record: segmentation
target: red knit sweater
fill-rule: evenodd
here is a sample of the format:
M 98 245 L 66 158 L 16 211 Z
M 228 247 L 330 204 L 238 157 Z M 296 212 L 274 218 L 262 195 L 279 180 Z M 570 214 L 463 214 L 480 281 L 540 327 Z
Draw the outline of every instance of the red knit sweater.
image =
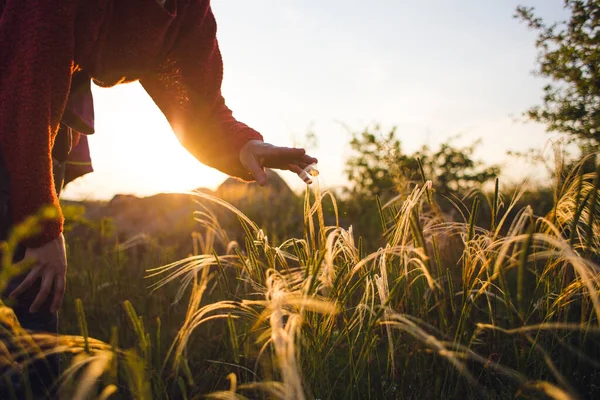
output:
M 154 0 L 0 0 L 0 149 L 10 176 L 10 182 L 13 222 L 17 223 L 46 205 L 52 205 L 60 211 L 58 200 L 52 184 L 51 161 L 51 147 L 65 107 L 73 71 L 83 68 L 101 86 L 110 86 L 138 79 L 167 118 L 183 146 L 202 162 L 233 176 L 250 179 L 250 175 L 241 165 L 238 158 L 240 147 L 250 139 L 262 139 L 260 134 L 234 119 L 221 96 L 222 62 L 216 38 L 216 24 L 208 0 L 167 0 L 164 8 Z M 46 223 L 42 234 L 24 243 L 31 247 L 39 246 L 59 235 L 62 229 L 62 218 Z

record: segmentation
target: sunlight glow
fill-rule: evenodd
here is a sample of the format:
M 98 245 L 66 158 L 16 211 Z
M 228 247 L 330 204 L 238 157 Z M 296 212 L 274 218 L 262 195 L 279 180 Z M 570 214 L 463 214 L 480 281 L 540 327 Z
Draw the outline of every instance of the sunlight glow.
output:
M 167 121 L 148 95 L 137 82 L 108 89 L 93 88 L 95 100 L 97 125 L 95 134 L 90 137 L 90 146 L 95 172 L 77 180 L 66 189 L 65 196 L 72 198 L 110 198 L 115 193 L 130 193 L 138 195 L 147 195 L 160 192 L 187 191 L 202 187 L 214 188 L 227 177 L 223 174 L 201 164 L 181 146 Z M 86 192 L 93 188 L 94 193 Z

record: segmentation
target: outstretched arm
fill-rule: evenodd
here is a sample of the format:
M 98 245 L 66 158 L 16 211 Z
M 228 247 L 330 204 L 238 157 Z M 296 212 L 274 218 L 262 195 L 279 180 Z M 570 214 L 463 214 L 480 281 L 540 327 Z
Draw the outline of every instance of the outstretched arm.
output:
M 281 148 L 262 143 L 262 135 L 234 118 L 232 112 L 226 105 L 221 92 L 221 86 L 223 74 L 223 64 L 216 37 L 216 23 L 208 2 L 198 2 L 185 11 L 185 15 L 176 28 L 178 32 L 172 49 L 156 70 L 142 77 L 141 83 L 165 115 L 183 146 L 200 161 L 225 173 L 246 180 L 256 179 L 263 184 L 266 177 L 261 168 L 266 167 L 292 170 L 296 172 L 316 160 L 305 155 L 304 150 Z

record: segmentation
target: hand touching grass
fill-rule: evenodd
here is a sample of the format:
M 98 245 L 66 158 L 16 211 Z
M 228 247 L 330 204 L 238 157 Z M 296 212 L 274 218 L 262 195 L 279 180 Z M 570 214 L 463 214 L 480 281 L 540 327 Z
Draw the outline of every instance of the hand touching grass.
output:
M 50 311 L 56 313 L 62 302 L 65 291 L 66 270 L 67 264 L 66 257 L 65 242 L 62 234 L 52 241 L 38 248 L 26 248 L 25 257 L 21 263 L 28 263 L 33 261 L 34 265 L 19 286 L 12 291 L 9 297 L 15 299 L 28 290 L 34 284 L 37 279 L 41 278 L 41 286 L 39 291 L 29 310 L 32 313 L 37 312 L 44 303 L 53 290 L 53 296 Z
M 265 143 L 259 140 L 249 140 L 241 149 L 239 157 L 242 165 L 250 171 L 252 175 L 259 185 L 263 186 L 268 182 L 264 168 L 287 170 L 291 171 L 297 174 L 302 180 L 308 184 L 312 183 L 311 177 L 307 172 L 310 166 L 317 163 L 317 159 L 306 154 L 305 150 L 300 148 L 294 148 L 280 147 Z

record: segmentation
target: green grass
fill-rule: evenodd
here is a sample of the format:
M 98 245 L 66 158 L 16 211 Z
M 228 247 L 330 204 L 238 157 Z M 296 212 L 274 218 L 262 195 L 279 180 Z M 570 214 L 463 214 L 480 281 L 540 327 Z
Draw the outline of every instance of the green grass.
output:
M 531 206 L 516 210 L 522 191 L 504 200 L 498 188 L 488 196 L 478 195 L 460 221 L 450 221 L 434 202 L 433 189 L 428 182 L 380 207 L 384 246 L 375 252 L 365 252 L 365 239 L 350 227 L 327 226 L 324 221 L 337 221 L 337 215 L 324 215 L 322 201 L 327 195 L 316 186 L 305 198 L 303 235 L 273 241 L 269 234 L 228 203 L 201 193 L 198 197 L 236 216 L 246 235 L 236 243 L 209 210 L 198 213 L 200 231 L 193 236 L 195 253 L 178 261 L 172 249 L 148 245 L 143 248 L 116 245 L 97 234 L 93 242 L 70 238 L 68 292 L 61 316 L 62 336 L 57 339 L 15 331 L 24 348 L 36 355 L 31 343 L 47 352 L 57 341 L 70 364 L 62 384 L 67 398 L 216 399 L 263 398 L 375 399 L 468 398 L 593 398 L 599 395 L 600 274 L 596 263 L 600 260 L 599 174 L 577 175 L 576 171 L 556 187 L 556 201 L 549 215 L 534 215 Z M 487 218 L 486 229 L 476 223 Z

